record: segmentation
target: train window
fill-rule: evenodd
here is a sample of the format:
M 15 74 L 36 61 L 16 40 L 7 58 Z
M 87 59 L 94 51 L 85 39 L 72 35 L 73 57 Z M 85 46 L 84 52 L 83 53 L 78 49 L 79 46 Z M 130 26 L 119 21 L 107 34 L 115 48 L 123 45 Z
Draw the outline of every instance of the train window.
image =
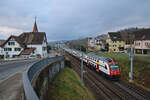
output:
M 105 69 L 107 69 L 107 66 L 105 64 Z

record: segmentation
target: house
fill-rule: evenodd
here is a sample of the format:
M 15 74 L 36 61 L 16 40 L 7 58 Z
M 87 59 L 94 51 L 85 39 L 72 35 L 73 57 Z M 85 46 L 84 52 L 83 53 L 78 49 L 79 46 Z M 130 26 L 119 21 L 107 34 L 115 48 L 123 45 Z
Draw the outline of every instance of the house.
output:
M 10 36 L 1 46 L 3 50 L 3 54 L 5 59 L 12 58 L 17 58 L 19 57 L 24 58 L 41 57 L 47 57 L 47 44 L 46 33 L 44 32 L 38 32 L 37 23 L 36 25 L 36 21 L 35 19 L 34 29 L 33 27 L 33 32 L 25 32 L 21 34 L 18 36 Z
M 95 40 L 95 49 L 98 50 L 105 50 L 106 43 L 105 39 L 97 38 Z
M 143 29 L 139 30 L 133 33 L 134 37 L 134 53 L 137 54 L 150 54 L 150 29 Z
M 18 37 L 16 36 L 10 36 L 2 45 L 4 58 L 17 58 L 22 50 L 24 49 L 24 45 L 20 42 Z
M 130 52 L 130 48 L 133 47 L 134 47 L 134 39 L 132 31 L 131 33 L 127 32 L 125 32 L 121 34 L 122 37 L 124 41 L 124 51 L 125 53 L 129 53 Z
M 106 42 L 108 46 L 108 52 L 123 52 L 124 50 L 124 42 L 120 33 L 121 32 L 108 32 Z
M 94 50 L 95 48 L 95 38 L 91 37 L 89 38 L 88 39 L 88 50 Z

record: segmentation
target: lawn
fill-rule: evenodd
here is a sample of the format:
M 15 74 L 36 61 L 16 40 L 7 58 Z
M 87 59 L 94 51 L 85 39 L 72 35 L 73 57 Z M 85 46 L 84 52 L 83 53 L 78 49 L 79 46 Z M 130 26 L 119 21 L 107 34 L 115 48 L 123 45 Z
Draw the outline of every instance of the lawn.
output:
M 66 68 L 56 75 L 55 79 L 54 80 L 51 85 L 49 93 L 50 94 L 49 96 L 49 100 L 94 100 L 93 96 L 92 95 L 85 86 L 81 84 L 81 81 L 79 76 L 70 68 L 66 67 Z
M 149 89 L 150 89 L 150 77 L 149 79 L 150 75 L 150 56 L 134 56 L 133 69 L 133 76 L 134 82 Z M 119 64 L 121 72 L 121 79 L 124 80 L 129 80 L 130 64 L 130 59 L 128 55 L 126 54 L 109 53 L 106 53 L 95 51 L 96 52 L 92 52 L 90 53 L 95 53 L 97 55 L 102 56 L 109 57 L 115 60 Z

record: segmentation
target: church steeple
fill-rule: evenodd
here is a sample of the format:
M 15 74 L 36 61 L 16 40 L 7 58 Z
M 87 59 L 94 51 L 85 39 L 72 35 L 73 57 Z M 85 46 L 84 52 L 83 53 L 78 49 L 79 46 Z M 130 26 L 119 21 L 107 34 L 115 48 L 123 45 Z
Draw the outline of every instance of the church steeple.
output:
M 38 32 L 37 24 L 36 23 L 36 18 L 35 16 L 35 21 L 33 29 L 33 32 Z

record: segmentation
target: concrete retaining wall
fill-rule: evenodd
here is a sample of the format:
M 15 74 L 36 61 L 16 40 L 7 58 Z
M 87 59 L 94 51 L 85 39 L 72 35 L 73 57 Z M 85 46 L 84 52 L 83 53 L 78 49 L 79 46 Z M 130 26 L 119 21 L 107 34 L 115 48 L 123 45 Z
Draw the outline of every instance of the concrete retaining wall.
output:
M 50 86 L 50 84 L 53 80 L 55 76 L 60 70 L 64 68 L 64 58 L 66 57 L 62 56 L 56 56 L 58 57 L 47 58 L 42 60 L 38 62 L 33 64 L 27 71 L 23 73 L 23 81 L 24 95 L 24 99 L 27 100 L 47 100 L 48 98 L 48 90 Z

